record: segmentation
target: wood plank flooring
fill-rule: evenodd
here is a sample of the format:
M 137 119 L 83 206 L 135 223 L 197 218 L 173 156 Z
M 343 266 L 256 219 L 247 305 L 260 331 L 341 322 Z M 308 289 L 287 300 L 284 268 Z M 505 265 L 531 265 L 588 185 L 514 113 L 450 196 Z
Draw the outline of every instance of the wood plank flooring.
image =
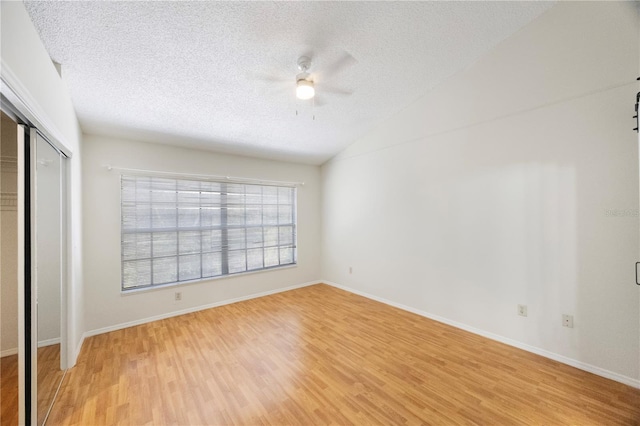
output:
M 100 425 L 123 424 L 140 425 L 305 424 L 582 424 L 640 424 L 640 391 L 612 381 L 326 285 L 316 285 L 87 338 L 76 366 L 68 371 L 47 425 Z
M 60 368 L 60 344 L 55 344 L 38 348 L 38 405 L 37 410 L 38 420 L 38 424 L 42 424 L 51 405 L 56 391 L 64 373 Z M 18 374 L 17 355 L 0 358 L 1 400 L 1 410 L 0 425 L 5 426 L 12 426 L 18 424 Z
M 42 424 L 44 421 L 53 401 L 61 381 L 64 375 L 64 371 L 60 369 L 60 344 L 56 344 L 38 348 L 38 385 L 37 389 L 38 395 L 38 405 L 37 410 L 38 424 Z
M 0 358 L 0 425 L 14 426 L 18 424 L 18 366 L 17 355 L 11 355 Z

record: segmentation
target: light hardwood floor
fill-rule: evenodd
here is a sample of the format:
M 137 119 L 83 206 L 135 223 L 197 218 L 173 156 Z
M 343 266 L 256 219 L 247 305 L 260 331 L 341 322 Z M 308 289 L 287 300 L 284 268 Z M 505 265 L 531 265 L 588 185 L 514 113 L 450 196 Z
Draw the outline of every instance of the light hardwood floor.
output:
M 38 405 L 37 410 L 38 420 L 38 424 L 42 424 L 55 395 L 55 393 L 64 374 L 60 367 L 60 345 L 56 344 L 38 348 Z M 17 355 L 0 358 L 0 376 L 1 410 L 0 425 L 5 426 L 12 426 L 18 424 L 18 372 Z
M 17 355 L 11 355 L 0 358 L 0 425 L 5 426 L 12 426 L 18 424 L 18 368 Z
M 39 424 L 43 423 L 56 395 L 57 390 L 64 375 L 64 371 L 60 369 L 60 344 L 56 344 L 38 348 L 38 383 L 37 388 L 38 398 L 37 415 Z
M 76 366 L 68 371 L 47 425 L 98 425 L 107 424 L 157 425 L 236 424 L 453 424 L 640 424 L 640 391 L 518 349 L 325 285 L 318 285 L 194 313 L 87 338 Z

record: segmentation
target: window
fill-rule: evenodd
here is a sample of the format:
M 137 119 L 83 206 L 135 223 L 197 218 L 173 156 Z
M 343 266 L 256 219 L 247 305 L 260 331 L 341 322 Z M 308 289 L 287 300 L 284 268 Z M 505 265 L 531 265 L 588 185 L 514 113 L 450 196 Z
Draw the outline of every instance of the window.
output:
M 296 189 L 292 187 L 176 179 L 144 176 L 122 175 L 121 180 L 121 220 L 122 290 L 128 290 L 203 279 L 296 264 Z

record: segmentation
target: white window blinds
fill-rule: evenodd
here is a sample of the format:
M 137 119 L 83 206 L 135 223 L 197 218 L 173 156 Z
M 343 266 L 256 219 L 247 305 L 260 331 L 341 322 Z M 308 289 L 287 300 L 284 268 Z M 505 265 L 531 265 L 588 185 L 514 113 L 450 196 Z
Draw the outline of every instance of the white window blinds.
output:
M 296 189 L 291 187 L 176 179 L 130 175 L 123 175 L 121 179 L 121 213 L 122 289 L 127 290 L 208 278 L 296 264 Z

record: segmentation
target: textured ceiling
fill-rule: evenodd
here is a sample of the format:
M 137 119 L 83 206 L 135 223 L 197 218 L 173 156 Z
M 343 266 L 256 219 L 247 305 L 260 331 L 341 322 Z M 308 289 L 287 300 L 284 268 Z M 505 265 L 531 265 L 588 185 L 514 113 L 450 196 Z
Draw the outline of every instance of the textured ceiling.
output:
M 52 59 L 60 63 L 84 132 L 211 149 L 224 152 L 317 164 L 321 164 L 373 128 L 375 124 L 393 115 L 451 75 L 463 69 L 553 5 L 544 2 L 158 2 L 35 2 L 24 3 Z M 297 57 L 311 52 L 320 106 L 296 100 L 294 93 Z M 264 80 L 289 79 L 286 83 Z

